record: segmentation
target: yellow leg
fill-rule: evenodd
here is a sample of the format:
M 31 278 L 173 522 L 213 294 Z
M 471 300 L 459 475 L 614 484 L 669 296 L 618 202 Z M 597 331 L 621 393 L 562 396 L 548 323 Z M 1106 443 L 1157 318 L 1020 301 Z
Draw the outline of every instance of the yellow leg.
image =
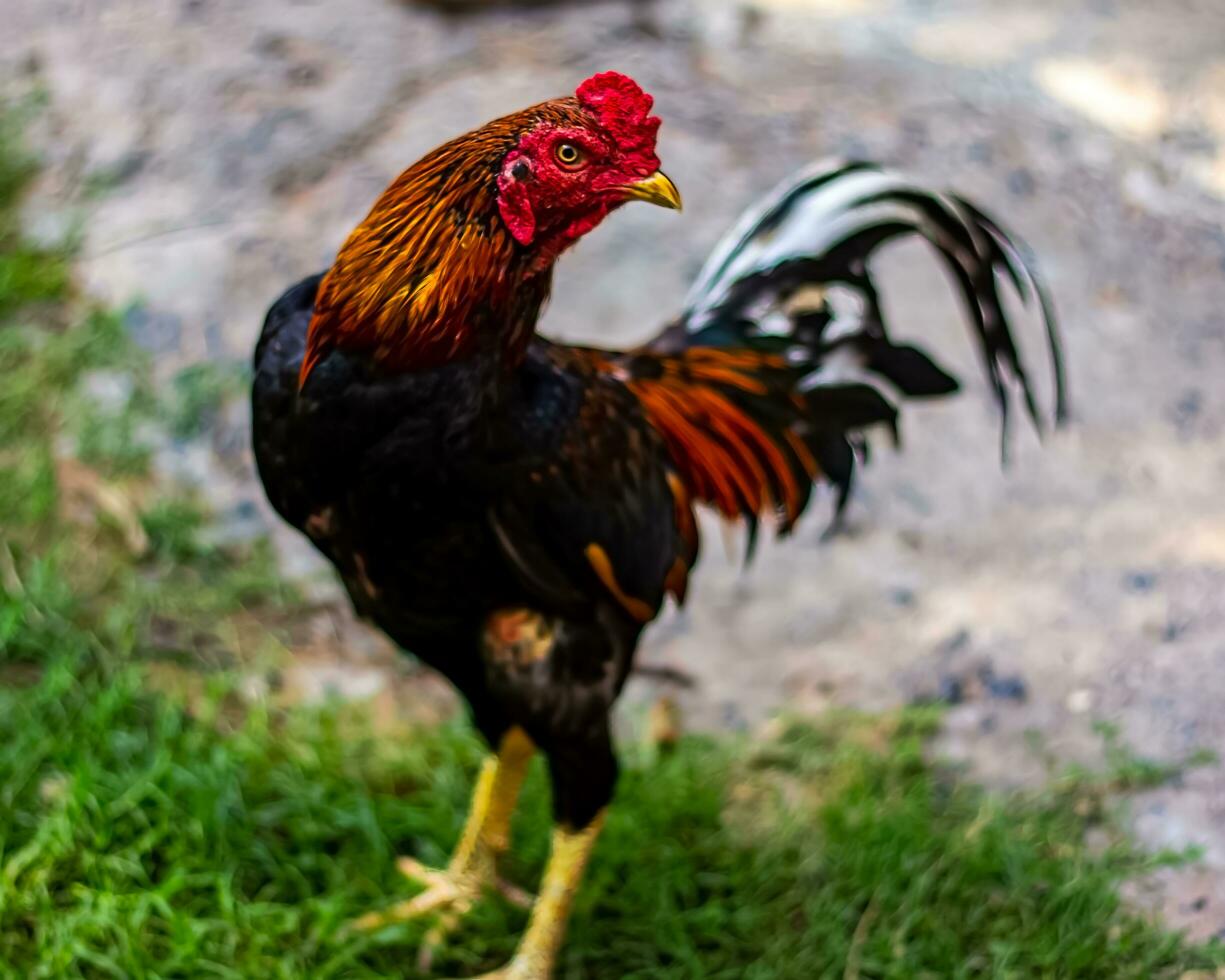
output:
M 425 886 L 425 892 L 382 911 L 369 913 L 354 921 L 353 926 L 361 930 L 376 929 L 393 922 L 404 921 L 435 913 L 438 920 L 425 937 L 420 952 L 418 965 L 423 971 L 428 969 L 435 950 L 489 887 L 495 888 L 511 901 L 523 906 L 530 904 L 530 895 L 498 878 L 497 859 L 508 849 L 510 841 L 510 823 L 535 745 L 521 729 L 514 728 L 503 738 L 496 755 L 485 760 L 478 777 L 464 829 L 446 869 L 433 869 L 410 857 L 400 857 L 396 864 L 402 874 Z
M 604 812 L 602 811 L 588 826 L 578 832 L 559 827 L 554 831 L 551 854 L 531 916 L 529 924 L 512 961 L 505 968 L 487 975 L 479 980 L 547 980 L 551 977 L 564 935 L 570 910 L 591 853 L 604 821 Z
M 481 867 L 506 851 L 510 842 L 510 824 L 535 746 L 521 728 L 515 727 L 507 733 L 500 744 L 497 755 L 484 761 L 475 789 L 468 818 L 448 867 L 450 873 L 460 873 Z

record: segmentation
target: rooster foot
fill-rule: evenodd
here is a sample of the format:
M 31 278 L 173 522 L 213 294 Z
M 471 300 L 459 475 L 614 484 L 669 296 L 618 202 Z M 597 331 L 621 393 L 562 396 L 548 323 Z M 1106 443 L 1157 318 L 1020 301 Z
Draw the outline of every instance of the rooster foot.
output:
M 396 868 L 407 878 L 425 887 L 424 891 L 410 899 L 396 904 L 384 910 L 368 913 L 354 920 L 350 926 L 360 931 L 373 931 L 388 925 L 434 915 L 437 919 L 425 935 L 418 953 L 418 967 L 423 973 L 429 970 L 436 952 L 488 888 L 492 888 L 513 904 L 522 908 L 530 908 L 534 896 L 517 886 L 498 877 L 491 861 L 457 869 L 436 869 L 428 867 L 411 857 L 399 857 Z

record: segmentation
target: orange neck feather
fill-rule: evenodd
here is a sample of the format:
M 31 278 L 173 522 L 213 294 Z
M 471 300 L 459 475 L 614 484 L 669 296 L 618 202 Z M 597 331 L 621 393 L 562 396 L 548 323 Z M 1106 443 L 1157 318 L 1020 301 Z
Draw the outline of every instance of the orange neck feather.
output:
M 364 221 L 353 231 L 319 286 L 300 378 L 302 384 L 318 361 L 332 348 L 366 352 L 389 371 L 426 369 L 473 354 L 483 345 L 500 340 L 503 353 L 513 362 L 522 357 L 551 282 L 546 270 L 535 270 L 507 231 L 498 214 L 496 177 L 499 162 L 513 145 L 520 122 L 511 116 L 497 126 L 488 126 L 441 146 L 404 172 L 385 191 Z

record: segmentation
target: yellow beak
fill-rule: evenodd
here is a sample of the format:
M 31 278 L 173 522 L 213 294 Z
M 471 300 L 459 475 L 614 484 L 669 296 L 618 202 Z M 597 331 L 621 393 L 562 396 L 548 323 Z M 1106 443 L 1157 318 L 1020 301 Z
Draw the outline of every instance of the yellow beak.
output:
M 629 200 L 639 200 L 678 211 L 682 210 L 682 201 L 679 191 L 670 179 L 661 171 L 657 171 L 646 178 L 617 188 Z

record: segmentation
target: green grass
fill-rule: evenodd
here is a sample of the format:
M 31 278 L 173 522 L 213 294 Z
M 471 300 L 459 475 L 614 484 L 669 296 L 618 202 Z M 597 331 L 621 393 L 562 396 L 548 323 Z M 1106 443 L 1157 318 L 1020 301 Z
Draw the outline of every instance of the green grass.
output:
M 9 142 L 0 144 L 0 270 L 16 254 L 23 272 L 0 279 L 0 823 L 0 978 L 412 978 L 417 924 L 354 938 L 343 929 L 347 919 L 411 893 L 391 868 L 398 851 L 441 864 L 457 835 L 481 749 L 463 725 L 377 732 L 359 706 L 287 707 L 244 698 L 226 655 L 239 628 L 277 646 L 276 622 L 291 619 L 297 598 L 277 578 L 267 546 L 217 547 L 205 543 L 207 519 L 193 501 L 151 484 L 134 441 L 160 402 L 117 320 L 70 292 L 64 254 L 32 248 L 19 236 L 12 210 L 29 167 Z M 762 741 L 685 739 L 663 756 L 629 745 L 620 792 L 576 907 L 560 978 L 902 978 L 1159 977 L 1225 964 L 1225 948 L 1191 945 L 1130 913 L 1118 899 L 1118 883 L 1166 860 L 1137 854 L 1109 821 L 1116 792 L 1165 780 L 1171 771 L 1133 758 L 1109 733 L 1110 772 L 1070 774 L 1035 795 L 988 795 L 957 780 L 925 757 L 938 715 L 926 710 L 879 718 L 844 716 L 781 725 Z M 478 909 L 438 963 L 438 973 L 466 975 L 509 957 L 525 916 L 493 898 Z M 525 791 L 510 876 L 533 884 L 547 855 L 548 809 L 545 781 L 538 765 Z M 180 383 L 183 415 L 169 417 L 179 436 L 191 435 L 199 412 L 214 411 L 235 383 L 203 373 Z M 87 380 L 101 370 L 127 378 L 125 401 L 104 409 L 92 404 Z M 166 660 L 193 666 L 195 682 L 176 695 L 151 682 Z M 1083 843 L 1089 828 L 1106 829 L 1111 845 L 1091 852 Z
M 455 835 L 480 750 L 460 728 L 421 731 L 389 744 L 337 710 L 227 713 L 224 685 L 191 710 L 147 689 L 135 667 L 88 670 L 65 660 L 33 686 L 0 693 L 0 882 L 0 959 L 15 977 L 410 977 L 415 926 L 394 927 L 372 937 L 350 938 L 342 927 L 348 918 L 409 892 L 390 869 L 397 850 L 440 863 Z M 1193 950 L 1120 910 L 1116 880 L 1148 865 L 1123 844 L 1093 858 L 1078 843 L 1086 827 L 1068 792 L 995 801 L 940 777 L 924 762 L 921 749 L 931 719 L 905 716 L 891 723 L 861 722 L 878 744 L 846 737 L 856 725 L 794 726 L 746 760 L 726 746 L 691 739 L 664 761 L 629 769 L 577 908 L 562 977 L 839 977 L 853 956 L 863 977 L 1155 977 L 1221 961 L 1220 951 Z M 492 966 L 510 954 L 523 915 L 492 899 L 470 922 L 442 963 L 444 974 Z M 512 875 L 529 883 L 543 861 L 548 819 L 539 771 L 527 789 Z M 817 791 L 808 805 L 770 806 L 780 771 Z M 729 813 L 728 787 L 744 799 Z

